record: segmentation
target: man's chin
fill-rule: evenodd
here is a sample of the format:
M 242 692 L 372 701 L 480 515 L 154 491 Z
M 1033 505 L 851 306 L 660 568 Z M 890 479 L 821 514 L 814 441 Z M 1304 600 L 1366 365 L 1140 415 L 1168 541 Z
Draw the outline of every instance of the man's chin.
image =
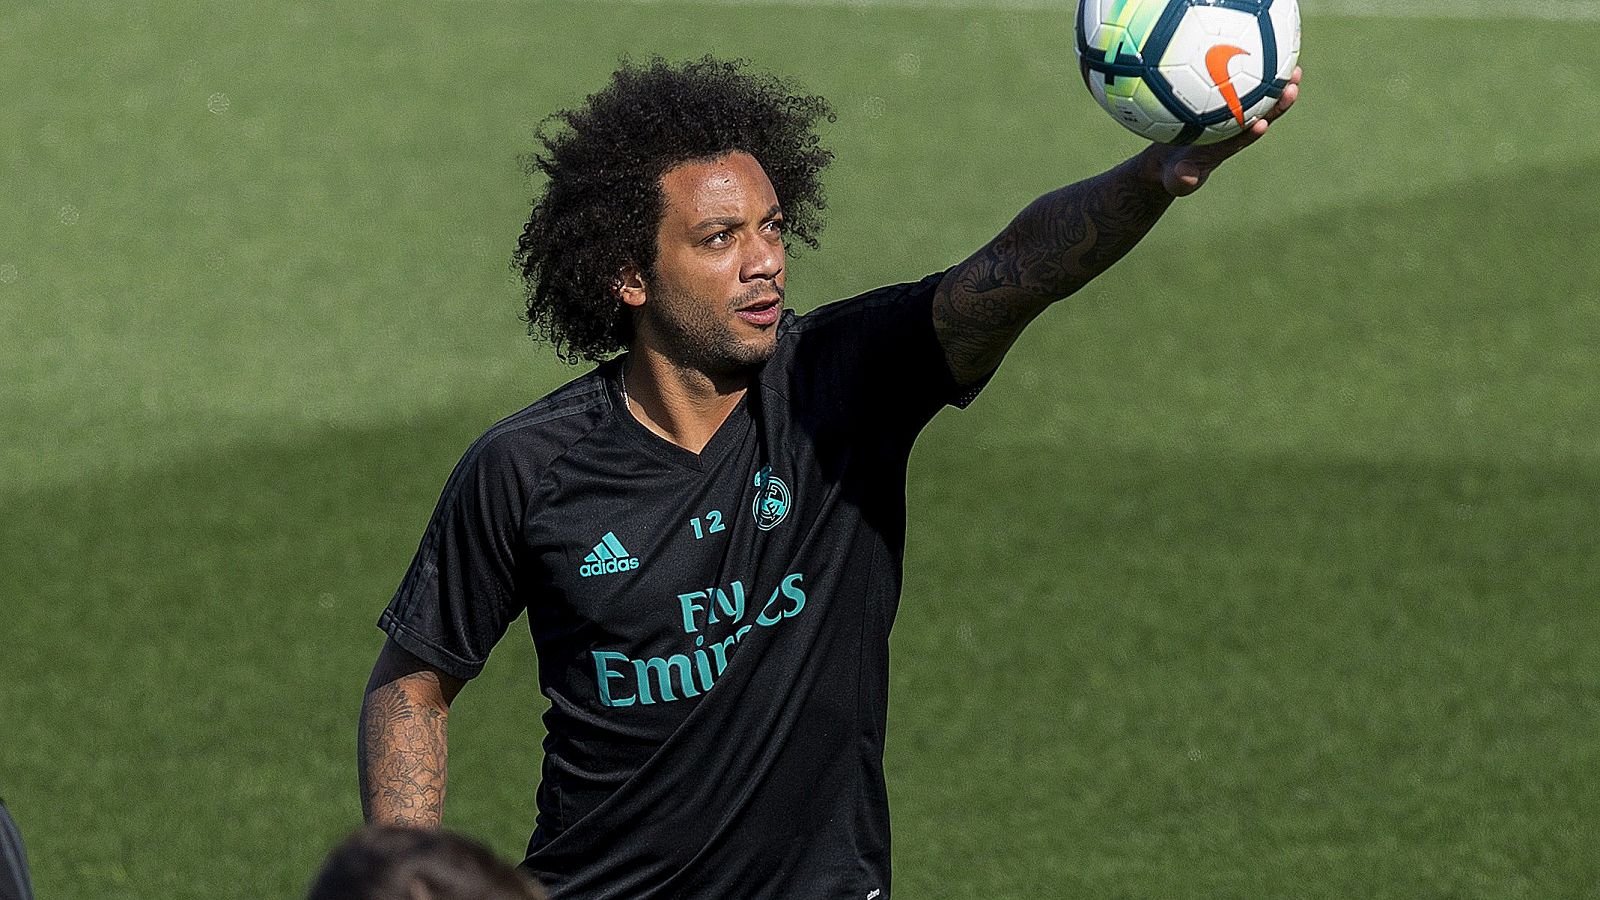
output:
M 754 329 L 739 323 L 718 323 L 721 327 L 697 329 L 673 323 L 676 327 L 659 329 L 658 340 L 652 341 L 661 353 L 682 369 L 695 370 L 718 380 L 745 376 L 765 365 L 775 354 L 777 347 L 777 327 Z
M 762 367 L 772 358 L 776 350 L 776 340 L 768 339 L 742 343 L 728 354 L 723 362 L 725 369 L 724 374 L 738 374 Z

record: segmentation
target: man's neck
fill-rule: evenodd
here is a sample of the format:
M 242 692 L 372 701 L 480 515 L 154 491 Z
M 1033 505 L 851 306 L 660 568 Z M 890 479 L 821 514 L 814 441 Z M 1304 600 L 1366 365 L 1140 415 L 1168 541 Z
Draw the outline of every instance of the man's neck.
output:
M 696 369 L 680 367 L 665 357 L 648 349 L 635 347 L 624 360 L 622 369 L 623 389 L 629 412 L 650 430 L 665 439 L 696 454 L 700 453 L 742 398 L 753 376 L 750 372 L 727 376 L 713 376 Z

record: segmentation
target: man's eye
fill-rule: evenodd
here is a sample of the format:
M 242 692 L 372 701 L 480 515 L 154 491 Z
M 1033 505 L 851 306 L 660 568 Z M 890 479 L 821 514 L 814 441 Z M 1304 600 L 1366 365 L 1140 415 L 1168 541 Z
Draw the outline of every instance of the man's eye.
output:
M 705 239 L 704 243 L 713 245 L 722 243 L 731 238 L 731 234 L 725 230 L 716 233 Z
M 767 223 L 768 231 L 780 232 L 780 233 L 786 230 L 786 222 L 780 219 L 781 220 L 773 220 Z

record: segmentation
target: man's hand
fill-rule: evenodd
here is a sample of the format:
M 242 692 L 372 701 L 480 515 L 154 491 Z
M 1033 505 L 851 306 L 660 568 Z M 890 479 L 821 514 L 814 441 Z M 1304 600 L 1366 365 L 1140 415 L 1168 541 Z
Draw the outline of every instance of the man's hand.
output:
M 1297 66 L 1282 96 L 1274 108 L 1238 136 L 1212 145 L 1194 146 L 1153 145 L 1151 149 L 1151 164 L 1159 168 L 1159 178 L 1164 188 L 1174 197 L 1188 196 L 1198 190 L 1218 166 L 1265 135 L 1271 123 L 1288 111 L 1297 99 L 1302 72 Z

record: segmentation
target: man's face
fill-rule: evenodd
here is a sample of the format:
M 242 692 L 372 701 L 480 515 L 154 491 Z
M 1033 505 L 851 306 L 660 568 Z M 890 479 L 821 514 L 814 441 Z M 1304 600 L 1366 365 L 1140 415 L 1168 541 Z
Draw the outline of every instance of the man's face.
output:
M 657 239 L 657 262 L 642 291 L 623 291 L 624 301 L 636 306 L 636 343 L 645 342 L 678 365 L 715 375 L 729 374 L 764 362 L 773 354 L 785 283 L 785 256 L 781 213 L 775 192 L 759 162 L 747 153 L 734 152 L 718 159 L 684 164 L 668 171 L 660 180 L 665 202 Z

